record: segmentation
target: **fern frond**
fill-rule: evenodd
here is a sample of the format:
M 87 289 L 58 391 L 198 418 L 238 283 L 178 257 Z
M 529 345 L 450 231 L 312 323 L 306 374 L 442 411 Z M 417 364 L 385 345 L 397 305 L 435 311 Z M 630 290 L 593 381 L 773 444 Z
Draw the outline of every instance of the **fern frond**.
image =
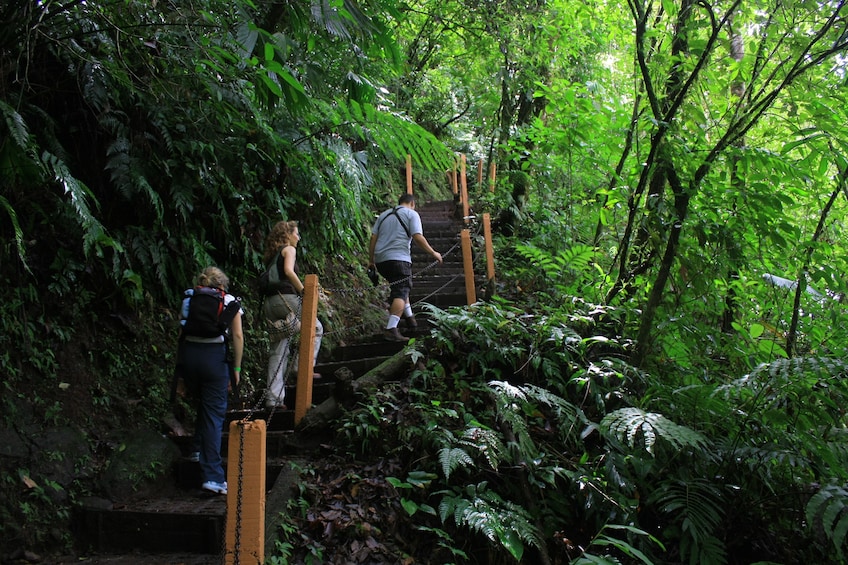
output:
M 612 412 L 604 417 L 601 422 L 602 431 L 625 443 L 631 448 L 635 448 L 640 439 L 645 450 L 652 454 L 658 437 L 668 441 L 674 449 L 707 447 L 708 441 L 703 435 L 692 429 L 678 424 L 657 413 L 649 413 L 634 407 L 627 407 Z
M 559 421 L 569 423 L 581 421 L 587 424 L 587 419 L 581 409 L 572 403 L 546 389 L 533 385 L 525 385 L 523 388 L 526 394 L 527 398 L 548 406 L 554 410 L 554 414 Z
M 808 502 L 805 510 L 806 520 L 811 527 L 820 528 L 831 542 L 841 558 L 843 554 L 843 549 L 848 531 L 848 489 L 839 485 L 825 485 Z
M 92 203 L 95 208 L 98 203 L 89 189 L 80 181 L 73 176 L 64 161 L 49 153 L 45 152 L 43 159 L 45 166 L 54 174 L 54 180 L 62 186 L 65 194 L 69 197 L 70 206 L 74 211 L 80 225 L 83 229 L 83 250 L 88 255 L 97 243 L 108 243 L 112 240 L 105 235 L 105 231 L 99 220 L 94 215 L 91 209 Z
M 523 507 L 501 498 L 496 492 L 489 490 L 486 481 L 475 485 L 469 485 L 462 491 L 456 490 L 444 497 L 439 506 L 439 514 L 443 524 L 450 516 L 459 527 L 467 527 L 484 535 L 490 540 L 501 544 L 516 560 L 521 560 L 526 544 L 541 548 L 542 538 L 536 527 L 532 525 L 530 515 Z
M 17 213 L 6 198 L 0 195 L 0 205 L 6 212 L 13 227 L 15 243 L 19 259 L 26 271 L 31 272 L 26 260 L 26 250 L 25 250 L 23 233 L 18 220 Z
M 25 121 L 21 115 L 11 106 L 0 99 L 0 112 L 3 115 L 10 137 L 20 148 L 25 149 L 29 147 L 30 141 L 29 132 Z
M 816 384 L 836 378 L 843 378 L 848 371 L 848 364 L 840 359 L 821 357 L 796 357 L 788 359 L 778 359 L 770 363 L 761 365 L 749 374 L 717 389 L 728 396 L 739 395 L 742 390 L 755 394 L 765 393 L 772 397 L 782 391 L 798 388 L 808 388 Z
M 453 472 L 460 467 L 465 468 L 472 467 L 474 462 L 470 455 L 463 449 L 457 447 L 453 448 L 444 448 L 438 451 L 438 457 L 441 467 L 447 481 Z
M 723 519 L 725 500 L 720 490 L 713 483 L 703 479 L 686 480 L 674 480 L 660 484 L 646 502 L 658 507 L 660 511 L 669 515 L 675 520 L 681 522 L 682 530 L 698 542 L 702 541 L 716 529 Z
M 496 470 L 499 466 L 501 461 L 507 453 L 507 449 L 503 442 L 501 435 L 491 430 L 478 427 L 472 427 L 464 431 L 459 441 L 459 444 L 475 450 L 484 457 L 491 468 Z
M 560 252 L 555 259 L 556 263 L 564 270 L 569 270 L 572 272 L 579 273 L 588 269 L 594 257 L 596 251 L 594 247 L 583 244 L 575 244 L 567 249 Z

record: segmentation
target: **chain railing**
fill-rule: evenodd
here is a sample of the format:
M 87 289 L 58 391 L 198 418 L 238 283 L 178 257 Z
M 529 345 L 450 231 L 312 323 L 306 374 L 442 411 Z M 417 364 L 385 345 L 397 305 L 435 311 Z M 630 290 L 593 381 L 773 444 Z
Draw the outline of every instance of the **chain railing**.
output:
M 243 487 L 245 462 L 244 435 L 245 424 L 251 421 L 269 396 L 270 388 L 266 386 L 260 398 L 250 407 L 239 422 L 240 434 L 237 466 L 238 472 L 236 490 L 235 516 L 227 516 L 236 522 L 226 527 L 234 529 L 233 564 L 239 564 L 241 555 Z M 404 281 L 395 281 L 394 283 L 386 282 L 375 286 L 356 288 L 324 288 L 319 290 L 329 294 L 364 294 L 378 290 L 390 289 L 392 285 Z M 299 332 L 288 338 L 288 352 L 282 354 L 275 374 L 279 373 L 285 359 L 291 361 L 294 357 L 294 352 L 300 350 L 301 333 Z M 466 275 L 464 271 L 453 276 L 438 288 L 415 301 L 412 305 L 416 306 L 427 301 Z M 471 227 L 475 228 L 474 240 L 479 236 L 481 226 L 474 215 L 463 218 L 467 224 L 463 231 L 468 231 L 470 236 Z M 433 261 L 411 275 L 412 278 L 419 278 L 438 265 L 440 261 Z M 443 261 L 461 247 L 462 231 L 457 236 L 457 242 L 441 256 Z M 366 324 L 354 326 L 321 334 L 324 336 L 353 331 L 364 328 Z M 269 426 L 277 411 L 278 402 L 274 402 L 267 414 L 266 425 Z M 298 374 L 299 384 L 306 382 L 310 388 L 309 398 L 311 398 L 312 376 Z M 485 254 L 472 254 L 474 264 L 478 264 Z M 303 303 L 301 298 L 300 305 L 296 312 L 298 319 L 302 317 Z M 312 299 L 317 299 L 318 289 L 312 287 L 312 291 L 316 296 Z M 311 330 L 315 324 L 308 324 Z M 299 373 L 304 372 L 301 365 Z

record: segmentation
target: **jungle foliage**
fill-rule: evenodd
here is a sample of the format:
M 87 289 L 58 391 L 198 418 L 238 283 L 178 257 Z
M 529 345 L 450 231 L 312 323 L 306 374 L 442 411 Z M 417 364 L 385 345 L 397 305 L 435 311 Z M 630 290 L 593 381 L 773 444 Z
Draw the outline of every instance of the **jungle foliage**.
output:
M 587 2 L 580 0 L 334 0 L 262 3 L 249 0 L 136 1 L 8 0 L 0 8 L 0 269 L 7 293 L 0 329 L 4 424 L 11 430 L 73 422 L 95 443 L 97 418 L 156 423 L 165 407 L 175 333 L 172 306 L 200 268 L 217 263 L 230 275 L 235 290 L 250 297 L 266 231 L 279 218 L 299 219 L 304 237 L 301 268 L 357 285 L 370 218 L 401 191 L 403 159 L 412 155 L 419 194 L 445 195 L 444 171 L 454 167 L 456 153 L 499 167 L 494 189 L 469 177 L 474 209 L 492 214 L 496 230 L 497 299 L 454 311 L 431 311 L 438 324 L 409 383 L 374 396 L 349 415 L 339 432 L 357 454 L 379 445 L 406 462 L 405 476 L 392 477 L 410 519 L 438 540 L 438 557 L 455 562 L 515 562 L 525 557 L 539 563 L 651 562 L 655 563 L 840 562 L 848 532 L 845 425 L 845 212 L 847 207 L 846 2 L 756 0 Z M 10 527 L 15 522 L 48 525 L 89 486 L 35 479 L 70 498 L 19 484 L 34 473 L 19 461 L 4 462 L 0 538 L 22 545 L 48 545 L 46 536 Z M 262 375 L 263 352 L 254 348 L 244 364 Z

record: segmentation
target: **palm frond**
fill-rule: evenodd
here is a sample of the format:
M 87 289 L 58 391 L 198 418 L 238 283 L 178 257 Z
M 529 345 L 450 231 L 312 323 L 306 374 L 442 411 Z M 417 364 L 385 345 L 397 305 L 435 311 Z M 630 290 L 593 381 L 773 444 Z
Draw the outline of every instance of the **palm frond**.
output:
M 387 154 L 398 160 L 405 160 L 407 154 L 411 155 L 414 162 L 429 170 L 447 170 L 453 165 L 454 155 L 445 145 L 422 127 L 397 114 L 381 110 L 370 104 L 338 100 L 334 111 L 339 115 L 336 121 L 339 125 L 345 124 L 362 139 L 373 143 Z

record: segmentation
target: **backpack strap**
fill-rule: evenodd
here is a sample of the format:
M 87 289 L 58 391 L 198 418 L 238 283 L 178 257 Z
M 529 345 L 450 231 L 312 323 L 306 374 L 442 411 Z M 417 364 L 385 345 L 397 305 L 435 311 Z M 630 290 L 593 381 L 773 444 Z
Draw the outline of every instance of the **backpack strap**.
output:
M 241 308 L 241 302 L 237 297 L 225 307 L 219 316 L 219 326 L 225 329 L 229 327 L 232 321 Z M 228 334 L 224 332 L 225 341 L 228 340 Z
M 383 218 L 377 226 L 377 233 L 379 233 L 380 228 L 383 222 L 389 215 L 394 215 L 397 219 L 401 226 L 404 230 L 409 238 L 412 238 L 410 231 L 407 226 L 403 221 L 397 211 L 400 207 L 394 207 L 391 213 L 383 217 Z

